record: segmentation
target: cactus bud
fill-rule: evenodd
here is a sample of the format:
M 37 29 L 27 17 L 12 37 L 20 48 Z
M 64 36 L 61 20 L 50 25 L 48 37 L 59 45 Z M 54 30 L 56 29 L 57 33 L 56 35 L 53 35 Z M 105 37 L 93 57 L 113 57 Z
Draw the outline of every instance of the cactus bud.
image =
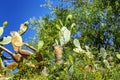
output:
M 6 27 L 8 23 L 9 22 L 5 21 L 4 20 L 3 27 Z
M 69 20 L 71 20 L 73 16 L 70 14 L 69 14 L 66 19 Z

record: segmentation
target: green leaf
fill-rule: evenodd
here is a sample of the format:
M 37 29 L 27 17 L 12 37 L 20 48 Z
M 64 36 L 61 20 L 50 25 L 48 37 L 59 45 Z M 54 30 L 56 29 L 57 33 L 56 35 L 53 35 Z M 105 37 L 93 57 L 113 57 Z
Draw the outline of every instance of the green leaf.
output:
M 55 27 L 59 30 L 60 30 L 60 27 L 57 23 Z
M 63 24 L 61 20 L 59 18 L 60 25 L 63 26 Z
M 72 15 L 70 13 L 66 18 L 67 21 L 72 19 Z
M 71 25 L 71 29 L 73 29 L 76 25 L 77 24 L 73 23 Z
M 90 48 L 88 47 L 90 46 L 85 45 L 85 47 L 87 51 L 88 53 Z
M 80 53 L 82 50 L 78 48 L 74 48 L 73 51 L 77 53 Z
M 2 35 L 4 31 L 3 27 L 0 27 L 0 37 Z
M 38 43 L 38 50 L 39 50 L 43 47 L 44 43 L 44 41 L 40 40 Z
M 73 58 L 70 54 L 69 56 L 69 60 L 72 65 L 73 63 Z
M 5 67 L 1 58 L 0 56 L 0 69 L 6 68 Z
M 85 52 L 88 57 L 92 59 L 94 58 L 94 55 L 90 52 Z
M 65 27 L 62 27 L 62 28 L 59 33 L 60 41 L 61 46 L 62 46 L 67 43 L 69 42 L 71 35 L 70 31 Z
M 101 48 L 100 51 L 101 56 L 105 59 L 107 55 L 106 50 L 103 48 Z
M 94 56 L 90 51 L 90 50 L 89 46 L 85 45 L 85 47 L 87 51 L 88 52 L 85 52 L 88 57 L 93 59 L 94 57 Z
M 118 53 L 117 52 L 116 56 L 119 60 L 120 58 L 120 54 Z
M 107 68 L 110 69 L 110 66 L 108 61 L 107 60 L 103 60 L 104 63 Z
M 3 39 L 0 43 L 1 44 L 3 45 L 8 44 L 11 42 L 11 36 L 6 36 L 8 37 L 3 37 Z
M 73 45 L 74 44 L 76 48 L 73 49 L 73 51 L 78 53 L 83 52 L 84 52 L 84 51 L 81 47 L 78 39 L 74 39 L 73 41 Z
M 85 53 L 85 51 L 83 49 L 79 48 L 74 48 L 73 51 L 77 53 Z
M 74 68 L 72 64 L 69 69 L 69 70 L 71 76 L 74 72 Z
M 74 47 L 81 48 L 80 44 L 78 39 L 74 39 L 73 42 L 73 44 L 76 46 Z
M 55 44 L 58 45 L 59 45 L 58 40 L 55 39 Z

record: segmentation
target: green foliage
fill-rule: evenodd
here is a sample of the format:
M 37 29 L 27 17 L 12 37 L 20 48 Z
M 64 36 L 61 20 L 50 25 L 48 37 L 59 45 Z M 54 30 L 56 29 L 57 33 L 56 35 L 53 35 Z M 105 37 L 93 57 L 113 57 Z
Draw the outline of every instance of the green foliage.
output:
M 44 41 L 40 40 L 38 43 L 38 49 L 36 50 L 39 50 L 43 47 L 44 43 Z
M 118 53 L 117 52 L 116 56 L 119 60 L 120 58 L 120 54 Z
M 105 59 L 107 55 L 106 50 L 103 48 L 101 48 L 100 51 L 102 58 Z
M 102 0 L 89 1 L 81 0 L 73 0 L 73 2 L 71 1 L 67 1 L 72 7 L 71 6 L 67 7 L 55 7 L 54 10 L 54 14 L 55 16 L 48 15 L 43 17 L 39 20 L 35 19 L 31 20 L 31 25 L 36 27 L 37 34 L 37 38 L 39 37 L 40 40 L 44 41 L 44 46 L 39 50 L 43 53 L 44 59 L 43 63 L 48 69 L 48 75 L 45 79 L 51 80 L 55 79 L 60 80 L 60 79 L 81 80 L 106 80 L 119 79 L 119 75 L 118 77 L 120 67 L 119 66 L 119 49 L 117 44 L 119 44 L 119 37 L 118 39 L 119 33 L 119 19 L 120 19 L 118 15 L 119 13 L 119 9 L 118 7 L 120 6 L 119 1 L 116 0 L 115 2 Z M 55 64 L 55 58 L 53 54 L 52 46 L 55 42 L 58 46 L 60 44 L 64 47 L 63 56 L 64 64 L 60 65 Z M 40 77 L 43 77 L 42 73 L 41 75 L 40 73 Z M 80 32 L 80 34 L 77 33 Z

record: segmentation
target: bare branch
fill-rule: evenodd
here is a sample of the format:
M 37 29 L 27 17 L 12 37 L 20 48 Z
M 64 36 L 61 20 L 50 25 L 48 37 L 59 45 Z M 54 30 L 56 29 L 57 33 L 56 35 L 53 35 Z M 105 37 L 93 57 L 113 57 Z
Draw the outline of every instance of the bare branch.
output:
M 24 45 L 31 49 L 35 52 L 38 50 L 36 49 L 32 46 L 27 43 L 23 43 L 23 45 Z
M 13 55 L 13 53 L 4 47 L 0 45 L 0 48 L 5 51 L 11 55 Z

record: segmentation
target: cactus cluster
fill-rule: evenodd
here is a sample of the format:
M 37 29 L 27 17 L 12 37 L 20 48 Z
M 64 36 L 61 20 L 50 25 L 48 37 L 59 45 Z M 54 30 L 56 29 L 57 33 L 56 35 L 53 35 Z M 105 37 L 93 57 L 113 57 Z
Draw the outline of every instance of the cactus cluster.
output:
M 3 46 L 10 43 L 11 41 L 11 36 L 2 37 L 4 36 L 2 36 L 4 32 L 4 30 L 8 23 L 7 21 L 4 21 L 2 26 L 0 28 L 0 69 L 2 69 L 4 70 L 5 68 L 4 64 L 3 63 L 3 59 L 2 61 L 3 57 L 3 54 L 2 56 L 3 51 L 3 47 L 5 49 Z M 22 35 L 27 31 L 28 27 L 28 21 L 20 25 L 20 29 L 18 31 L 19 34 Z M 3 69 L 3 68 L 4 68 L 4 69 Z

